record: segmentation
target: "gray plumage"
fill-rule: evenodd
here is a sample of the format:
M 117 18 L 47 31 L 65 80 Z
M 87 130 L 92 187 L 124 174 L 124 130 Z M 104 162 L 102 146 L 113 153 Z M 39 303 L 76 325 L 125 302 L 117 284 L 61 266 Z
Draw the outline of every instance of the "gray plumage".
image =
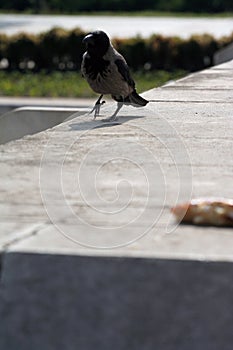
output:
M 124 103 L 128 103 L 137 106 L 144 106 L 149 102 L 137 94 L 134 81 L 131 76 L 128 66 L 124 58 L 112 45 L 107 35 L 101 31 L 95 31 L 86 36 L 83 41 L 86 45 L 87 51 L 84 53 L 81 68 L 81 72 L 94 92 L 101 94 L 101 95 L 93 109 L 95 112 L 95 118 L 98 113 L 101 105 L 101 99 L 103 95 L 110 94 L 114 100 L 118 101 L 118 108 L 110 120 L 115 120 L 118 112 Z

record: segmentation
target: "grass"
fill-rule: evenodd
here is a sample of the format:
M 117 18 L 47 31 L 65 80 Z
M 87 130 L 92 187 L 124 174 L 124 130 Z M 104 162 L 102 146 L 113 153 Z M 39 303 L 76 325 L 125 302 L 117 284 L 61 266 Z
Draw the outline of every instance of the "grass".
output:
M 137 90 L 139 93 L 165 84 L 166 82 L 184 77 L 188 72 L 181 70 L 177 70 L 173 72 L 170 72 L 162 70 L 157 70 L 159 71 L 145 72 L 136 72 L 132 74 L 135 81 L 136 82 Z
M 97 96 L 92 92 L 87 83 L 81 76 L 79 72 L 54 72 L 48 75 L 46 72 L 34 73 L 8 72 L 0 71 L 0 96 L 18 96 L 41 97 L 83 97 L 81 98 Z M 173 72 L 169 72 L 160 70 L 159 71 L 149 72 L 135 72 L 132 74 L 137 86 L 137 91 L 140 92 L 148 90 L 152 88 L 160 86 L 167 82 L 167 81 L 177 79 L 184 76 L 186 72 L 181 70 Z

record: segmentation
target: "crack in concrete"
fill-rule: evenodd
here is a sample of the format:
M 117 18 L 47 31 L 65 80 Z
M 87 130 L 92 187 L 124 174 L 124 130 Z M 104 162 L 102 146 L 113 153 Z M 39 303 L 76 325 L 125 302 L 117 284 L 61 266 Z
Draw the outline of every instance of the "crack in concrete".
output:
M 34 236 L 41 231 L 41 230 L 49 225 L 49 222 L 43 222 L 45 223 L 36 224 L 31 226 L 27 229 L 25 229 L 22 233 L 22 231 L 15 237 L 13 238 L 8 242 L 2 245 L 2 253 L 6 253 L 13 244 L 18 243 L 27 239 L 30 237 Z M 1 274 L 1 263 L 0 265 L 0 276 Z
M 3 269 L 4 263 L 4 259 L 10 247 L 14 244 L 25 240 L 29 238 L 30 237 L 37 235 L 43 228 L 47 227 L 50 223 L 49 222 L 46 222 L 35 225 L 35 224 L 30 227 L 22 232 L 22 231 L 14 238 L 10 241 L 2 245 L 2 248 L 0 252 L 0 290 L 1 292 L 2 283 Z

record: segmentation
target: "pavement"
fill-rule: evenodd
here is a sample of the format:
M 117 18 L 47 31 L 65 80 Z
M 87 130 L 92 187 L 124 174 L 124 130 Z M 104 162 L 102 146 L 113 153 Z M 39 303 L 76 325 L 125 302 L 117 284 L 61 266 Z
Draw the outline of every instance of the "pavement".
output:
M 90 108 L 94 104 L 95 99 L 91 98 L 42 98 L 22 97 L 0 97 L 0 116 L 7 112 L 12 111 L 13 109 L 25 107 L 47 107 L 52 108 L 50 107 L 58 108 L 56 107 L 63 108 Z
M 16 98 L 12 97 L 0 97 L 0 144 L 21 138 L 26 135 L 31 135 L 53 127 L 65 121 L 72 118 L 72 115 L 78 116 L 90 112 L 94 105 L 96 100 L 91 98 L 87 99 L 44 98 L 30 98 L 20 97 Z
M 79 243 L 95 246 L 96 233 L 100 240 L 100 247 L 125 245 L 132 240 L 136 241 L 124 248 L 111 251 L 111 254 L 134 254 L 139 255 L 146 250 L 146 254 L 185 257 L 195 256 L 209 258 L 213 256 L 212 247 L 207 238 L 219 240 L 218 244 L 214 244 L 215 258 L 225 260 L 232 259 L 232 245 L 224 244 L 224 236 L 229 241 L 229 229 L 206 228 L 204 236 L 206 244 L 200 244 L 197 240 L 198 234 L 202 240 L 203 228 L 188 226 L 172 226 L 173 234 L 164 237 L 168 217 L 173 224 L 169 209 L 179 201 L 188 200 L 192 197 L 232 197 L 231 177 L 232 173 L 232 93 L 231 64 L 229 63 L 193 75 L 161 88 L 150 90 L 143 96 L 153 101 L 145 108 L 137 108 L 125 106 L 120 113 L 120 117 L 117 123 L 110 124 L 100 121 L 114 112 L 115 104 L 111 103 L 102 108 L 103 117 L 93 121 L 91 116 L 85 115 L 33 136 L 27 136 L 19 140 L 1 146 L 1 178 L 8 181 L 1 181 L 1 195 L 2 203 L 1 216 L 2 226 L 1 243 L 9 246 L 17 231 L 30 231 L 30 225 L 45 225 L 45 231 L 50 230 L 52 235 L 43 234 L 43 230 L 32 236 L 13 245 L 14 249 L 44 251 L 44 243 L 39 238 L 57 236 L 52 246 L 46 242 L 46 250 L 55 249 L 60 252 L 65 252 L 67 248 L 75 253 L 86 250 L 63 236 L 48 220 L 53 220 L 48 211 L 50 203 L 61 189 L 59 183 L 54 184 L 55 188 L 43 188 L 43 179 L 47 183 L 49 178 L 60 177 L 60 169 L 69 149 L 69 167 L 64 169 L 68 174 L 67 205 L 75 205 L 75 215 L 65 213 L 69 219 L 62 228 L 58 227 L 63 232 L 71 225 L 80 227 L 81 236 L 72 233 L 70 237 Z M 78 172 L 83 170 L 82 177 L 84 194 L 88 195 L 88 206 L 84 196 L 81 200 L 80 190 L 72 177 L 74 168 Z M 111 223 L 111 233 L 101 228 L 95 232 L 98 222 Z M 43 159 L 48 160 L 56 164 L 57 168 L 43 167 Z M 89 176 L 100 168 L 103 173 L 98 182 L 96 177 Z M 112 204 L 116 214 L 101 213 Z M 142 240 L 138 239 L 146 232 L 148 221 L 152 226 Z M 57 221 L 60 222 L 60 213 L 52 213 Z M 63 208 L 64 195 L 61 194 L 59 205 Z M 84 217 L 76 217 L 81 207 Z M 137 233 L 130 234 L 140 226 L 144 228 Z M 114 228 L 123 225 L 117 235 Z M 96 209 L 89 208 L 93 202 L 97 205 Z M 93 232 L 88 220 L 95 225 Z M 121 209 L 122 204 L 126 205 L 126 211 Z M 91 231 L 90 242 L 88 236 L 87 231 Z M 119 158 L 115 165 L 109 165 Z M 88 181 L 95 181 L 92 186 Z M 116 215 L 119 209 L 121 216 Z M 132 225 L 127 225 L 128 219 Z M 47 200 L 47 191 L 50 196 Z M 192 245 L 189 240 L 194 240 Z
M 144 92 L 143 96 L 151 101 L 145 108 L 123 107 L 116 122 L 108 123 L 101 121 L 115 112 L 116 104 L 108 102 L 102 108 L 100 117 L 95 121 L 88 115 L 79 116 L 50 129 L 0 146 L 1 158 L 0 208 L 1 228 L 0 240 L 1 260 L 0 314 L 5 320 L 0 332 L 0 347 L 4 349 L 32 349 L 57 349 L 58 345 L 70 349 L 151 349 L 158 348 L 163 350 L 232 349 L 233 281 L 233 230 L 225 228 L 179 225 L 170 213 L 170 208 L 178 203 L 201 197 L 233 197 L 232 177 L 233 165 L 232 149 L 233 118 L 233 61 L 224 64 L 196 73 L 163 87 Z

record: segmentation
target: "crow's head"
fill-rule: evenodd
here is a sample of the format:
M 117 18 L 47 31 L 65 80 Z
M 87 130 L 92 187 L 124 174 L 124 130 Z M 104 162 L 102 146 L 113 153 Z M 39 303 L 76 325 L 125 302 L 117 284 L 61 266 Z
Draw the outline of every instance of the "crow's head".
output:
M 91 33 L 84 37 L 83 42 L 84 44 L 85 42 L 86 48 L 87 50 L 90 55 L 94 55 L 102 58 L 107 51 L 109 47 L 110 43 L 110 41 L 106 33 L 102 31 L 95 31 Z

